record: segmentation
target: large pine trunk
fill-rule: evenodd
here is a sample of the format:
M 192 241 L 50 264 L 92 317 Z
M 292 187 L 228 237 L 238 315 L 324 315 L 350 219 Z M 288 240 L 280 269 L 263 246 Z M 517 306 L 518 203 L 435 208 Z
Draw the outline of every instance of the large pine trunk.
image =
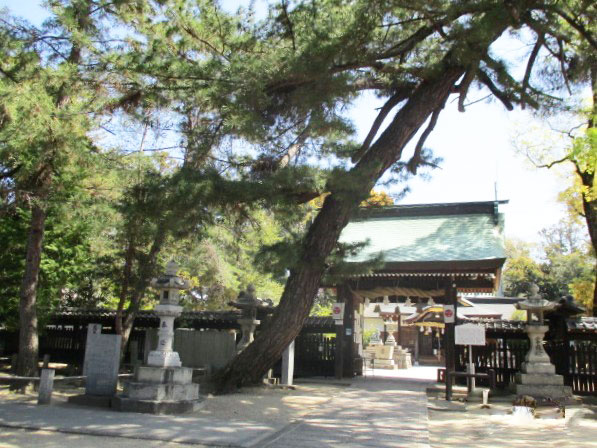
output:
M 303 241 L 301 263 L 294 268 L 287 282 L 283 295 L 270 324 L 259 333 L 254 341 L 225 368 L 215 381 L 218 392 L 228 392 L 244 385 L 258 383 L 266 372 L 281 356 L 286 347 L 297 337 L 309 313 L 326 267 L 326 259 L 334 248 L 342 230 L 347 224 L 352 213 L 369 193 L 382 174 L 401 157 L 403 149 L 433 112 L 442 106 L 458 80 L 465 71 L 460 67 L 446 68 L 440 79 L 422 84 L 409 100 L 396 115 L 391 123 L 354 168 L 347 173 L 345 181 L 339 181 L 337 189 L 333 188 Z
M 21 376 L 37 376 L 38 370 L 38 328 L 36 306 L 37 289 L 39 276 L 46 217 L 46 211 L 40 206 L 36 204 L 32 207 L 32 212 L 27 243 L 25 270 L 20 290 L 20 302 L 19 319 L 20 323 L 19 340 L 19 350 L 17 368 L 17 374 Z

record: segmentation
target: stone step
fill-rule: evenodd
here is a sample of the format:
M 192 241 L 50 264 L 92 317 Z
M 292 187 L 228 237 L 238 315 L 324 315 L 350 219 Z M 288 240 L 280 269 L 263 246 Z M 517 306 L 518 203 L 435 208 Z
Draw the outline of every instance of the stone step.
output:
M 143 366 L 139 366 L 135 373 L 135 381 L 156 384 L 188 384 L 192 383 L 193 369 L 185 367 L 165 367 Z
M 516 373 L 516 383 L 520 384 L 537 385 L 564 385 L 564 380 L 563 376 L 559 375 L 551 374 L 538 374 L 534 373 L 530 374 L 524 373 Z
M 183 400 L 195 400 L 199 398 L 199 385 L 194 383 L 188 384 L 153 384 L 141 382 L 130 381 L 124 383 L 123 392 L 124 397 L 134 400 L 177 401 Z
M 572 391 L 569 386 L 559 385 L 542 385 L 520 384 L 516 384 L 516 395 L 528 395 L 535 398 L 542 397 L 547 397 L 555 399 L 560 399 L 567 398 L 572 396 Z

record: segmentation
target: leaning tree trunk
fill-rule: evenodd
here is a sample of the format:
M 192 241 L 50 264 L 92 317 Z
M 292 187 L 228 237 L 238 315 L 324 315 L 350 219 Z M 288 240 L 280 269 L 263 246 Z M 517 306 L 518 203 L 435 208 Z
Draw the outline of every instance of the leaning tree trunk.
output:
M 374 145 L 365 154 L 360 161 L 346 176 L 351 182 L 339 182 L 342 186 L 332 190 L 308 232 L 302 245 L 302 258 L 300 264 L 294 268 L 287 282 L 282 298 L 269 325 L 260 332 L 254 341 L 230 363 L 216 379 L 218 392 L 228 392 L 241 386 L 259 382 L 268 369 L 279 359 L 283 351 L 298 335 L 309 313 L 326 267 L 326 259 L 334 248 L 342 230 L 347 224 L 352 213 L 367 195 L 384 172 L 401 157 L 402 150 L 434 111 L 441 107 L 452 90 L 454 85 L 465 71 L 461 66 L 447 68 L 438 80 L 422 84 L 396 116 Z M 349 192 L 346 185 L 352 186 Z
M 17 368 L 17 374 L 21 376 L 37 376 L 38 370 L 38 327 L 36 307 L 37 290 L 45 226 L 46 212 L 38 203 L 32 207 L 32 212 L 26 250 L 26 256 L 25 271 L 20 290 L 20 299 L 19 320 L 20 324 L 19 339 L 19 350 Z

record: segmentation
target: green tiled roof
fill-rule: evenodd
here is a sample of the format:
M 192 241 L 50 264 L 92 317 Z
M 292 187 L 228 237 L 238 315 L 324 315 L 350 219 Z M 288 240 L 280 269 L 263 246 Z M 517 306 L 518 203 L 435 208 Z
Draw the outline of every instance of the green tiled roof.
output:
M 499 222 L 496 226 L 493 214 L 464 214 L 460 215 L 376 217 L 350 222 L 340 235 L 340 243 L 370 242 L 358 255 L 348 259 L 349 262 L 363 262 L 375 257 L 381 253 L 385 262 L 419 262 L 442 261 L 484 260 L 505 258 L 503 227 L 503 216 L 499 214 Z

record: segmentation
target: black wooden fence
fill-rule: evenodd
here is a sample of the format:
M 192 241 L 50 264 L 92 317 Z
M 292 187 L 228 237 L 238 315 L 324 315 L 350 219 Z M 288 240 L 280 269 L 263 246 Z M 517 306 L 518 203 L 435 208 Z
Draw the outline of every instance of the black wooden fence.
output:
M 335 330 L 334 321 L 330 318 L 317 317 L 309 318 L 303 330 L 296 340 L 295 349 L 295 376 L 334 376 L 335 337 L 329 333 Z M 80 321 L 78 325 L 62 325 L 46 328 L 40 333 L 40 356 L 49 355 L 52 362 L 63 362 L 77 367 L 81 370 L 83 364 L 87 333 L 87 324 Z M 0 356 L 9 356 L 18 352 L 18 331 L 8 331 L 0 328 Z M 146 346 L 144 329 L 134 327 L 129 340 L 129 350 L 133 341 L 137 341 L 137 359 L 144 359 Z M 220 317 L 216 321 L 220 328 L 236 328 L 236 321 L 224 315 L 225 319 Z M 195 328 L 212 328 L 215 317 L 208 321 L 204 319 L 193 323 Z M 130 363 L 130 354 L 128 349 L 123 360 L 124 365 Z M 103 333 L 113 333 L 115 328 L 103 326 Z M 97 316 L 89 316 L 89 320 L 93 319 L 97 320 Z M 106 324 L 111 323 L 106 319 Z
M 87 328 L 75 327 L 66 327 L 64 328 L 47 328 L 40 334 L 39 341 L 39 352 L 40 356 L 49 355 L 52 362 L 57 362 L 69 364 L 82 368 L 85 351 L 87 332 Z M 4 330 L 0 330 L 0 355 L 10 355 L 18 352 L 18 332 Z M 137 359 L 144 359 L 144 349 L 145 331 L 141 330 L 132 330 L 129 340 L 129 347 L 131 347 L 130 342 L 137 341 Z M 130 362 L 130 354 L 127 350 L 123 362 L 126 364 Z M 104 332 L 109 333 L 113 333 L 113 329 L 108 329 Z
M 545 342 L 545 348 L 556 368 L 556 374 L 563 375 L 565 384 L 571 386 L 575 394 L 584 395 L 592 395 L 597 393 L 597 345 L 594 341 L 580 340 L 570 340 L 566 341 L 549 341 Z M 514 383 L 516 373 L 520 371 L 526 355 L 529 349 L 529 342 L 527 338 L 516 335 L 488 340 L 486 346 L 474 346 L 472 351 L 474 364 L 477 372 L 484 373 L 489 369 L 495 369 L 498 387 L 505 388 Z M 464 371 L 468 362 L 468 346 L 456 346 L 456 370 Z M 483 380 L 479 380 L 480 385 L 486 385 Z
M 295 340 L 295 374 L 297 377 L 314 376 L 322 376 L 327 377 L 334 376 L 335 352 L 335 337 L 330 335 L 322 334 L 302 334 Z

